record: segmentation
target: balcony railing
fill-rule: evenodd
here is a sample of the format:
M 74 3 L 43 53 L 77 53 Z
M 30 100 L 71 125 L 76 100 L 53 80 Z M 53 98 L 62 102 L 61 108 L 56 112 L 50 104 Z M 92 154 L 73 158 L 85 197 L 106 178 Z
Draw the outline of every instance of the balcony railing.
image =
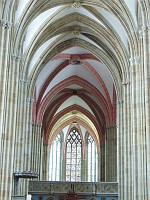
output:
M 29 189 L 28 193 L 31 194 L 65 194 L 69 191 L 72 191 L 72 189 L 79 194 L 84 194 L 88 195 L 95 194 L 110 194 L 117 195 L 118 193 L 118 183 L 114 182 L 75 182 L 71 182 L 53 181 L 29 181 Z
M 12 200 L 26 200 L 26 197 L 24 196 L 12 196 Z

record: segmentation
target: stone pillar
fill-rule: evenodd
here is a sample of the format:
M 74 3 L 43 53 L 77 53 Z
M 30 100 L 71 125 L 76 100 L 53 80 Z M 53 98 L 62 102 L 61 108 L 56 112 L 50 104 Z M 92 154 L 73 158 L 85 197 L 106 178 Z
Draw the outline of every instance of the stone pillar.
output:
M 44 149 L 43 151 L 44 147 L 43 142 L 44 144 L 43 139 L 43 135 L 41 138 L 41 146 L 40 157 L 40 161 L 39 166 L 40 164 L 39 176 L 39 180 L 43 180 L 43 153 Z M 42 134 L 41 133 L 41 135 L 42 135 Z
M 119 113 L 119 117 L 120 121 L 119 120 L 118 141 L 118 147 L 119 153 L 118 157 L 119 175 L 119 199 L 140 200 L 148 200 L 148 196 L 147 183 L 147 178 L 146 176 L 147 172 L 146 168 L 147 164 L 146 159 L 146 152 L 147 148 L 146 144 L 145 119 L 145 115 L 146 111 L 144 107 L 145 105 L 145 96 L 144 98 L 145 93 L 143 63 L 139 56 L 135 56 L 130 59 L 131 64 L 130 67 L 131 74 L 130 72 L 130 82 L 122 86 L 122 94 L 123 100 L 118 106 Z
M 98 181 L 104 182 L 105 180 L 105 144 L 101 144 L 100 149 L 100 151 L 98 151 Z
M 25 140 L 26 136 L 25 132 L 26 122 L 26 98 L 28 82 L 27 80 L 21 78 L 20 73 L 19 75 L 18 94 L 17 99 L 18 97 L 18 101 L 17 118 L 17 123 L 16 132 L 17 136 L 15 142 L 15 148 L 14 167 L 14 172 L 22 172 L 25 170 L 24 165 L 24 158 Z M 22 179 L 18 179 L 14 177 L 14 184 L 16 184 L 15 189 L 14 187 L 14 191 L 17 186 L 18 189 L 18 191 L 17 195 L 24 195 L 23 190 L 24 192 L 23 185 L 24 180 Z M 24 115 L 22 114 L 23 112 L 24 114 Z M 15 190 L 14 193 L 15 195 Z
M 116 132 L 116 126 L 111 126 L 107 128 L 107 133 L 105 143 L 105 148 L 106 146 L 105 151 L 105 181 L 108 182 L 116 182 L 117 178 L 117 140 L 116 142 L 117 138 L 116 136 L 117 132 L 116 134 L 117 130 Z
M 132 152 L 131 145 L 131 136 L 132 130 L 131 125 L 132 117 L 131 112 L 132 114 L 131 107 L 131 84 L 128 82 L 124 83 L 126 84 L 122 84 L 122 98 L 121 96 L 119 100 L 118 98 L 118 103 L 117 108 L 118 112 L 118 116 L 119 122 L 118 120 L 117 138 L 117 142 L 118 152 L 117 150 L 118 156 L 117 154 L 118 162 L 117 160 L 118 167 L 117 165 L 119 188 L 119 199 L 128 199 L 129 196 L 131 192 L 130 190 L 131 186 L 132 179 L 131 166 L 132 166 L 131 161 L 132 161 L 131 156 Z
M 3 155 L 2 160 L 3 161 L 2 166 L 1 176 L 2 180 L 1 190 L 2 192 L 2 199 L 9 199 L 11 198 L 12 188 L 13 170 L 14 154 L 15 148 L 16 128 L 16 119 L 17 111 L 16 113 L 17 105 L 18 81 L 17 76 L 18 78 L 18 66 L 16 57 L 13 57 L 13 62 L 10 61 L 9 66 L 7 81 L 8 81 L 6 92 L 6 96 L 5 113 L 5 126 L 2 139 L 3 143 L 2 148 Z
M 143 187 L 141 183 L 141 177 L 142 173 L 141 168 L 140 153 L 141 149 L 140 148 L 140 143 L 143 141 L 140 141 L 141 129 L 141 109 L 140 107 L 142 106 L 141 101 L 141 91 L 140 80 L 141 76 L 140 67 L 140 62 L 136 62 L 135 57 L 134 60 L 132 64 L 131 78 L 132 90 L 132 108 L 131 106 L 132 112 L 132 139 L 131 137 L 132 145 L 132 188 L 132 199 L 143 199 L 141 191 L 142 187 Z M 140 190 L 138 190 L 139 186 L 141 187 Z
M 23 161 L 23 171 L 31 171 L 31 157 L 32 141 L 32 110 L 34 99 L 31 97 L 27 97 L 27 99 L 25 95 L 26 100 L 25 105 L 24 120 L 22 121 L 25 121 L 25 126 L 23 130 L 22 130 L 24 133 L 24 138 L 23 155 L 24 160 Z M 23 179 L 22 182 L 22 194 L 20 195 L 25 195 L 27 193 L 28 189 L 28 181 L 27 179 Z
M 10 55 L 8 52 L 10 41 L 9 39 L 11 31 L 10 32 L 11 25 L 12 24 L 7 21 L 8 20 L 2 19 L 0 21 L 0 34 L 1 32 L 0 41 L 0 47 L 1 51 L 0 52 L 0 153 L 1 151 L 0 156 L 0 200 L 4 199 L 7 194 L 6 188 L 7 183 L 10 182 L 7 178 L 5 180 L 4 177 L 3 173 L 4 171 L 6 166 L 5 153 L 7 158 L 9 156 L 7 152 L 5 147 L 7 147 L 7 142 L 8 138 L 6 133 L 5 132 L 5 123 L 7 110 L 6 105 L 7 98 L 6 100 L 7 95 L 8 75 L 8 66 L 10 66 L 9 59 Z M 8 193 L 9 197 L 10 195 L 10 189 Z M 4 184 L 3 182 L 4 180 Z
M 8 70 L 7 82 L 7 86 L 5 89 L 5 95 L 4 93 L 6 99 L 4 107 L 3 114 L 5 121 L 2 122 L 6 125 L 3 128 L 3 136 L 1 142 L 2 161 L 1 166 L 1 190 L 0 199 L 6 200 L 7 199 L 11 199 L 13 185 L 12 184 L 14 168 L 14 160 L 15 146 L 16 132 L 16 128 L 17 120 L 16 122 L 17 116 L 17 101 L 18 89 L 19 65 L 19 61 L 18 56 L 13 55 L 9 60 L 7 56 L 5 59 L 8 59 L 7 67 L 3 66 L 5 70 Z M 6 36 L 8 32 L 7 30 L 6 34 Z
M 88 150 L 87 152 L 88 146 L 87 137 L 88 133 L 85 138 L 86 138 L 85 141 L 85 143 L 83 147 L 84 151 L 83 150 L 84 154 L 83 156 L 82 154 L 82 162 L 81 167 L 82 165 L 81 174 L 81 181 L 88 181 Z
M 82 161 L 81 168 L 82 166 L 81 171 L 81 181 L 87 181 L 87 163 L 85 159 L 82 159 Z
M 42 179 L 43 180 L 48 180 L 48 145 L 44 143 L 43 145 L 42 160 L 42 177 L 41 175 Z
M 64 148 L 64 133 L 62 132 L 60 136 L 61 136 L 61 146 L 60 159 L 60 180 L 62 181 L 66 180 L 64 178 L 64 173 L 63 175 L 64 171 L 63 173 L 64 167 L 63 162 Z
M 62 181 L 66 181 L 66 160 L 64 158 L 62 161 Z
M 143 124 L 145 132 L 145 134 L 142 134 L 143 138 L 143 148 L 142 146 L 143 152 L 142 162 L 143 164 L 143 169 L 144 177 L 143 175 L 144 192 L 144 196 L 149 200 L 150 198 L 150 156 L 150 77 L 149 79 L 150 73 L 150 54 L 149 56 L 150 48 L 150 33 L 149 22 L 147 26 L 146 24 L 143 28 L 143 41 L 142 39 L 143 45 L 143 49 L 140 50 L 143 52 L 144 66 L 143 65 L 144 71 L 143 75 L 144 77 L 143 86 L 142 91 L 143 91 L 142 95 L 144 99 L 143 118 Z M 148 2 L 147 3 L 148 5 Z
M 10 55 L 8 52 L 10 40 L 9 38 L 10 36 L 10 31 L 12 24 L 6 20 L 4 19 L 0 19 L 0 31 L 1 35 L 0 40 L 0 50 L 1 48 L 0 55 L 0 95 L 0 120 L 0 139 L 2 138 L 3 140 L 3 134 L 5 115 L 4 116 L 5 108 L 6 98 L 8 75 L 8 68 L 7 68 L 9 64 L 9 59 L 8 59 Z M 0 154 L 0 160 L 2 163 L 2 159 Z M 1 149 L 1 141 L 0 143 L 0 151 Z
M 41 146 L 41 142 L 42 138 L 41 135 L 41 131 L 42 125 L 40 124 L 32 124 L 32 140 L 31 155 L 31 171 L 36 172 L 39 174 L 40 172 L 40 162 Z

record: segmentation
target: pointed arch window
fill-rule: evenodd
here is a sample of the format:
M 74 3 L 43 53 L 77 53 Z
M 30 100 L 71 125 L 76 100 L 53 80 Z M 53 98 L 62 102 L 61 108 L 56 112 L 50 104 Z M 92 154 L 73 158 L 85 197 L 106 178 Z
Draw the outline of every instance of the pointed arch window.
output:
M 97 181 L 97 175 L 98 171 L 97 173 L 98 169 L 97 171 L 98 159 L 97 148 L 94 140 L 90 134 L 87 139 L 88 145 L 88 160 L 87 158 L 88 166 L 88 180 L 89 182 L 93 181 Z
M 68 135 L 66 142 L 66 181 L 81 181 L 81 168 L 82 150 L 82 146 L 81 137 L 79 133 L 76 129 L 73 129 Z
M 92 136 L 88 132 L 84 133 L 80 133 L 76 127 L 75 127 L 70 130 L 69 134 L 61 132 L 57 136 L 54 140 L 51 145 L 49 161 L 49 180 L 52 181 L 60 181 L 62 180 L 78 182 L 81 181 L 95 182 L 98 181 L 98 174 L 99 176 L 98 167 L 98 157 L 97 146 L 95 141 Z M 84 147 L 83 149 L 82 143 L 86 145 Z
M 49 168 L 49 180 L 55 181 L 59 181 L 60 180 L 60 176 L 61 160 L 61 137 L 59 133 L 55 139 L 52 144 L 50 153 Z

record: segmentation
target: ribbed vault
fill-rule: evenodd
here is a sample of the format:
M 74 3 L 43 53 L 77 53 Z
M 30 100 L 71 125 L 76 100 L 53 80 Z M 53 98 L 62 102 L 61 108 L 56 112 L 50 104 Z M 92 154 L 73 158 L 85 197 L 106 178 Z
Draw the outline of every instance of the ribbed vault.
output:
M 131 7 L 127 0 L 119 3 L 115 1 L 108 2 L 95 0 L 89 1 L 72 1 L 68 0 L 54 1 L 48 1 L 44 0 L 40 1 L 33 1 L 29 0 L 25 2 L 20 0 L 16 4 L 15 27 L 14 51 L 20 55 L 19 48 L 20 44 L 22 45 L 24 54 L 20 71 L 21 79 L 28 80 L 28 96 L 34 99 L 32 121 L 43 125 L 43 133 L 45 137 L 45 142 L 48 143 L 61 128 L 71 124 L 76 121 L 79 126 L 83 126 L 93 134 L 99 143 L 104 140 L 106 132 L 106 128 L 116 124 L 116 101 L 122 97 L 121 84 L 126 84 L 129 80 L 129 55 L 136 47 L 136 29 L 137 23 L 136 14 L 137 8 L 136 1 L 133 2 Z M 74 117 L 73 112 L 79 113 Z
M 118 182 L 118 199 L 124 199 L 135 200 L 150 199 L 150 153 L 150 64 L 149 60 L 150 20 L 150 0 L 0 0 L 0 100 L 0 169 L 1 173 L 0 178 L 1 187 L 0 192 L 0 200 L 5 200 L 22 197 L 26 199 L 29 174 L 31 179 L 36 177 L 40 180 L 48 180 L 48 169 L 50 153 L 56 154 L 56 148 L 50 151 L 57 139 L 61 139 L 60 156 L 62 163 L 60 180 L 66 181 L 65 164 L 65 155 L 65 143 L 70 130 L 77 130 L 83 138 L 83 151 L 88 154 L 87 142 L 90 137 L 96 143 L 98 152 L 93 157 L 98 156 L 97 168 L 98 166 L 97 181 L 106 182 Z M 88 181 L 88 164 L 85 153 L 82 162 L 82 168 L 83 176 L 81 181 Z M 92 184 L 92 192 L 98 192 L 98 184 Z M 108 189 L 105 183 L 104 189 Z

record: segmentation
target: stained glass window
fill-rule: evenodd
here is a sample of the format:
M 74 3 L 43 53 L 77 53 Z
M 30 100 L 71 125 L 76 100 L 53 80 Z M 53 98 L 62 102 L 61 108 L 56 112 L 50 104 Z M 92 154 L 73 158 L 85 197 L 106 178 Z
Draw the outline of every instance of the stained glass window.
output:
M 82 152 L 81 137 L 79 133 L 76 129 L 73 129 L 69 134 L 67 138 L 66 145 L 66 181 L 81 181 L 81 158 Z
M 88 181 L 97 181 L 97 163 L 98 159 L 97 150 L 95 142 L 90 134 L 88 137 Z
M 53 142 L 51 147 L 50 156 L 49 167 L 50 165 L 49 172 L 49 180 L 58 181 L 60 180 L 60 167 L 61 163 L 60 163 L 61 147 L 61 138 L 59 133 Z
M 81 138 L 83 138 L 78 131 L 79 130 L 75 128 L 70 131 L 70 132 L 67 136 L 65 142 L 64 139 L 65 135 L 61 133 L 57 135 L 57 136 L 54 140 L 51 146 L 50 152 L 49 167 L 49 180 L 52 181 L 58 181 L 62 180 L 71 181 L 76 181 L 74 182 L 83 181 L 96 182 L 98 179 L 98 158 L 97 147 L 95 142 L 92 136 L 88 133 L 86 134 L 85 139 L 85 151 L 83 152 L 82 146 L 82 142 Z M 82 166 L 82 155 L 85 160 L 84 162 L 84 166 Z M 81 176 L 81 169 L 84 168 L 84 170 L 82 174 L 82 179 Z M 63 153 L 64 149 L 65 151 L 63 155 Z

